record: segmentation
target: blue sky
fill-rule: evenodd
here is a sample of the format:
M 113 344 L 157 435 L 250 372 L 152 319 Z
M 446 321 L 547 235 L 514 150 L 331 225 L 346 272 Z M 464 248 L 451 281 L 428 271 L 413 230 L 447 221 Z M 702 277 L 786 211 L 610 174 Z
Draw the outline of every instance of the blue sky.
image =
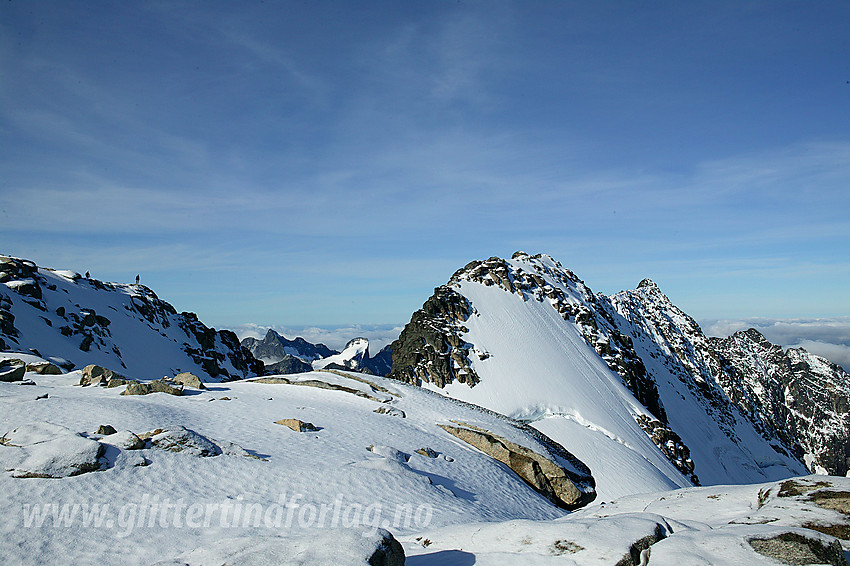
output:
M 162 297 L 218 327 L 257 324 L 295 326 L 403 324 L 433 291 L 467 261 L 522 251 L 550 253 L 597 291 L 616 292 L 650 276 L 683 309 L 700 320 L 850 316 L 850 2 L 798 2 L 52 2 L 11 0 L 0 6 L 0 252 L 33 259 L 42 265 L 90 272 L 99 279 L 130 282 L 137 274 Z

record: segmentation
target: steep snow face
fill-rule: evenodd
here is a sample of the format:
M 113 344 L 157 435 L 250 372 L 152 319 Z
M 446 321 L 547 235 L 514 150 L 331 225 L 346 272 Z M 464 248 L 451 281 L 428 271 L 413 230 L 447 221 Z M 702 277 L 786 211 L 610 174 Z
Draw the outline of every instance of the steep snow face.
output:
M 770 343 L 755 329 L 737 332 L 726 339 L 710 338 L 710 343 L 717 353 L 720 363 L 715 369 L 718 382 L 730 397 L 752 421 L 759 424 L 764 434 L 776 434 L 796 453 L 802 453 L 812 472 L 847 475 L 850 454 L 850 377 L 841 367 L 802 349 L 789 348 L 786 352 L 779 346 Z
M 109 283 L 82 277 L 75 272 L 42 268 L 29 261 L 0 256 L 0 338 L 0 349 L 27 351 L 34 350 L 44 357 L 65 359 L 80 367 L 93 363 L 109 368 L 136 379 L 155 379 L 185 371 L 191 371 L 205 380 L 220 381 L 262 374 L 262 364 L 240 346 L 236 335 L 229 331 L 216 331 L 203 325 L 194 313 L 179 313 L 168 303 L 159 299 L 153 291 L 144 286 Z
M 695 470 L 703 484 L 746 483 L 772 480 L 806 473 L 805 467 L 779 435 L 751 420 L 732 402 L 714 376 L 719 365 L 718 356 L 696 322 L 670 302 L 653 281 L 645 280 L 634 290 L 621 292 L 609 298 L 620 331 L 630 336 L 636 352 L 644 360 L 647 371 L 656 385 L 671 426 L 691 449 L 691 456 L 695 463 Z
M 524 420 L 563 445 L 591 468 L 600 498 L 615 498 L 628 493 L 659 491 L 692 484 L 662 453 L 638 423 L 638 419 L 653 421 L 654 417 L 625 386 L 623 381 L 586 341 L 575 318 L 589 311 L 590 291 L 578 278 L 547 256 L 516 255 L 509 261 L 497 259 L 473 263 L 456 273 L 446 288 L 437 289 L 441 296 L 451 297 L 443 307 L 434 306 L 434 312 L 446 313 L 443 319 L 422 320 L 421 329 L 406 330 L 392 348 L 405 356 L 412 331 L 426 338 L 421 362 L 409 372 L 421 380 L 422 386 Z M 438 376 L 431 370 L 439 364 L 441 354 L 448 357 L 453 374 Z M 428 328 L 439 329 L 445 340 L 429 344 Z
M 547 255 L 530 256 L 519 251 L 510 261 L 497 258 L 471 263 L 457 272 L 413 317 L 394 346 L 394 364 L 391 376 L 531 422 L 537 428 L 567 447 L 592 468 L 601 498 L 612 498 L 631 493 L 654 491 L 701 482 L 705 484 L 762 482 L 805 472 L 805 468 L 776 441 L 772 446 L 730 402 L 720 387 L 702 378 L 697 380 L 676 354 L 688 344 L 664 338 L 666 326 L 642 321 L 648 316 L 639 297 L 634 299 L 638 307 L 627 309 L 630 295 L 611 298 L 594 294 L 582 281 Z M 696 323 L 677 309 L 667 317 L 656 317 L 672 326 L 688 328 L 692 336 L 702 336 Z M 685 357 L 689 364 L 708 364 L 693 355 Z M 656 286 L 647 280 L 637 292 L 649 291 Z

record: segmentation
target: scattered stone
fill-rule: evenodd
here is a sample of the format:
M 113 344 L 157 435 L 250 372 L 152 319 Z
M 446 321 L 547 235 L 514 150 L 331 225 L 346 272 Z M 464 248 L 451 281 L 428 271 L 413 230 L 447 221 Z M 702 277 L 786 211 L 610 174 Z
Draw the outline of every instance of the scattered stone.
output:
M 185 387 L 189 387 L 202 390 L 206 388 L 200 378 L 189 372 L 181 372 L 171 379 L 172 382 L 183 385 Z
M 402 418 L 406 418 L 404 411 L 393 407 L 382 406 L 372 411 L 379 414 L 384 414 L 388 415 Z
M 117 430 L 112 426 L 107 424 L 105 425 L 100 425 L 96 432 L 96 434 L 105 436 L 110 435 L 117 433 Z
M 424 447 L 415 451 L 416 453 L 424 456 L 430 458 L 437 458 L 439 454 L 435 451 L 429 447 Z
M 318 429 L 311 423 L 302 421 L 298 419 L 280 419 L 274 423 L 288 427 L 294 431 L 298 432 L 302 432 L 317 431 Z
M 48 398 L 48 394 L 46 392 L 45 394 L 37 396 L 35 400 L 46 399 Z

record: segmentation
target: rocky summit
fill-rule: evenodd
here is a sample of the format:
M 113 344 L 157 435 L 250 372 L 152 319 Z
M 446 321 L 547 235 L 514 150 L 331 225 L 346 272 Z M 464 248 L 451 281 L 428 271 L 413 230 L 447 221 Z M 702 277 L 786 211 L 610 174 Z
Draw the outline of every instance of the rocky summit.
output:
M 839 366 L 799 349 L 782 350 L 752 329 L 725 339 L 707 337 L 693 319 L 675 306 L 649 278 L 633 289 L 610 296 L 595 293 L 572 272 L 550 257 L 518 252 L 508 260 L 495 257 L 469 263 L 433 292 L 393 344 L 391 377 L 495 410 L 526 422 L 563 444 L 592 468 L 602 497 L 619 494 L 622 475 L 610 482 L 605 478 L 616 453 L 619 464 L 644 468 L 643 476 L 659 476 L 642 487 L 650 489 L 668 482 L 678 485 L 762 482 L 808 471 L 843 475 L 847 472 L 850 377 Z M 633 434 L 638 429 L 653 445 L 646 450 Z M 605 457 L 597 455 L 606 444 Z

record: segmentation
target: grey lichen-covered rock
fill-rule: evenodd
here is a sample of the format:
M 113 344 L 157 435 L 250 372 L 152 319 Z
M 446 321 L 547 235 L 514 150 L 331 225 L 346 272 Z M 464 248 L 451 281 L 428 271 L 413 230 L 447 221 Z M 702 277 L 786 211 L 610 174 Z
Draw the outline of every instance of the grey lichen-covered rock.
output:
M 373 412 L 379 414 L 383 414 L 397 417 L 402 418 L 406 418 L 406 414 L 401 410 L 394 407 L 382 406 L 374 410 Z
M 177 452 L 200 457 L 208 457 L 220 455 L 223 451 L 213 441 L 194 431 L 181 426 L 174 426 L 156 430 L 140 435 L 140 439 L 149 440 L 154 447 L 173 452 Z
M 832 566 L 846 566 L 847 563 L 840 543 L 836 540 L 827 543 L 820 538 L 810 537 L 798 531 L 794 531 L 777 535 L 770 538 L 753 538 L 748 541 L 751 547 L 757 552 L 780 563 L 789 565 L 828 564 Z
M 18 359 L 8 359 L 0 361 L 0 382 L 13 382 L 22 381 L 26 372 L 26 367 L 23 361 Z
M 161 392 L 172 395 L 179 396 L 183 394 L 183 385 L 174 385 L 164 380 L 157 380 L 145 383 L 130 383 L 120 395 L 144 395 Z
M 297 432 L 303 432 L 316 431 L 317 429 L 312 423 L 306 422 L 296 419 L 286 418 L 288 419 L 281 419 L 274 422 L 280 425 L 285 426 Z
M 516 474 L 535 490 L 557 505 L 570 510 L 580 508 L 594 499 L 597 493 L 592 489 L 593 481 L 591 476 L 580 477 L 544 456 L 483 429 L 466 426 L 455 426 L 440 424 L 439 426 L 454 436 L 471 445 L 511 468 Z
M 207 388 L 205 386 L 199 377 L 189 372 L 182 372 L 170 379 L 173 383 L 182 385 L 185 387 L 190 387 L 203 390 Z
M 42 375 L 60 375 L 64 372 L 58 366 L 48 361 L 39 362 L 28 364 L 26 367 L 27 371 L 33 372 Z
M 80 380 L 79 385 L 83 386 L 96 385 L 101 385 L 105 386 L 112 379 L 127 379 L 123 376 L 114 371 L 95 364 L 90 364 L 83 368 Z

